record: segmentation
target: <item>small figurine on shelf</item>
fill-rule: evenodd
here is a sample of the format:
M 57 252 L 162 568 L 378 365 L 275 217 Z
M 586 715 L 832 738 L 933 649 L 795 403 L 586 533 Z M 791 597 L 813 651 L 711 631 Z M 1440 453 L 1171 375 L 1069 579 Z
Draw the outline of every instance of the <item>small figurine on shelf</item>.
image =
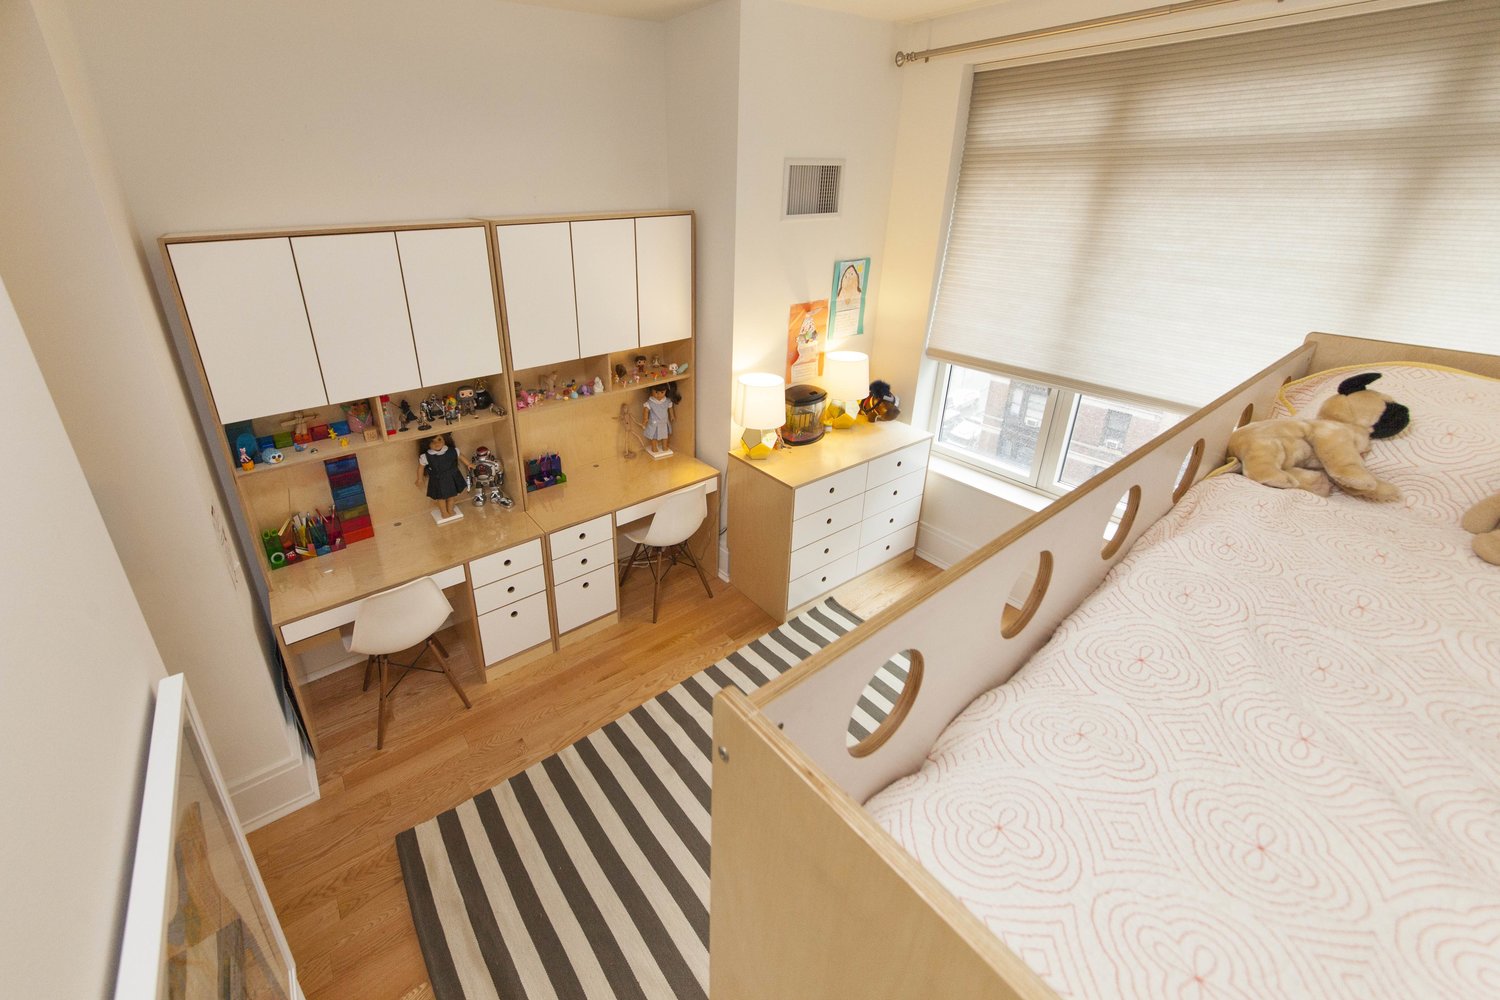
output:
M 676 376 L 679 372 L 678 363 L 672 363 L 668 365 L 668 373 L 672 376 Z
M 475 389 L 471 386 L 461 386 L 456 390 L 457 408 L 460 417 L 473 415 L 477 408 Z
M 546 399 L 553 399 L 557 397 L 558 376 L 556 372 L 541 375 L 541 392 Z
M 477 381 L 474 387 L 474 404 L 476 412 L 490 409 L 493 402 L 492 396 L 488 390 L 486 381 L 481 379 Z
M 645 426 L 644 435 L 648 452 L 654 458 L 664 458 L 672 454 L 669 443 L 673 418 L 673 401 L 667 397 L 667 385 L 656 385 L 651 388 L 649 396 L 643 403 L 643 422 Z
M 875 380 L 870 383 L 870 395 L 859 402 L 859 411 L 872 423 L 884 420 L 895 420 L 900 414 L 900 401 L 888 383 L 882 380 Z
M 451 425 L 458 422 L 459 418 L 459 407 L 457 397 L 451 394 L 446 396 L 443 402 L 443 418 L 446 425 Z
M 596 376 L 592 384 L 592 392 L 595 394 L 602 394 L 605 390 L 604 384 L 602 378 L 598 376 Z
M 410 429 L 409 424 L 419 421 L 407 400 L 403 398 L 399 403 L 399 410 L 400 432 L 406 432 Z
M 646 375 L 647 371 L 647 358 L 643 355 L 637 355 L 634 359 L 635 374 L 638 380 Z
M 431 393 L 423 401 L 421 405 L 422 411 L 422 420 L 418 428 L 419 432 L 432 429 L 433 422 L 442 419 L 444 411 L 442 402 L 435 393 Z
M 517 410 L 525 410 L 529 405 L 529 395 L 519 382 L 513 382 L 515 406 Z
M 281 422 L 281 426 L 290 429 L 293 442 L 310 443 L 312 439 L 308 427 L 308 417 L 300 410 L 291 414 L 288 419 Z
M 447 434 L 438 434 L 424 440 L 419 457 L 419 468 L 416 484 L 421 485 L 425 476 L 427 496 L 438 504 L 432 515 L 439 524 L 463 515 L 453 507 L 453 498 L 463 493 L 467 485 L 465 473 L 471 466 L 451 442 Z
M 254 467 L 254 463 L 246 447 L 239 447 L 238 459 L 241 469 L 246 472 L 252 471 Z

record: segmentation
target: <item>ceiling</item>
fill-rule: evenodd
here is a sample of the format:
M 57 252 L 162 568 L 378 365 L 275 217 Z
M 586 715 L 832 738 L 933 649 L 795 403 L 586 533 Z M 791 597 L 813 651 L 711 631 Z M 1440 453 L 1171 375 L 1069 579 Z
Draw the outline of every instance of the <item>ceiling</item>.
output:
M 983 5 L 975 0 L 795 0 L 798 4 L 895 22 L 925 19 Z M 715 0 L 516 0 L 522 4 L 647 20 L 666 20 L 691 10 L 708 5 Z

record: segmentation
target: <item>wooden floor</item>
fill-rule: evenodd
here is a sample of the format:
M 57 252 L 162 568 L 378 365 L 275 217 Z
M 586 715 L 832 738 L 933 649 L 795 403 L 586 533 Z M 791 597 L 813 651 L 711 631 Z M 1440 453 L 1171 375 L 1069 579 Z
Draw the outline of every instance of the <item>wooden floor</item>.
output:
M 716 598 L 709 600 L 694 573 L 679 571 L 668 576 L 659 625 L 650 623 L 650 575 L 635 573 L 622 592 L 622 621 L 578 645 L 541 659 L 489 685 L 483 684 L 467 645 L 456 631 L 443 637 L 474 707 L 466 712 L 441 674 L 413 673 L 396 689 L 384 751 L 374 750 L 376 693 L 361 691 L 362 669 L 346 669 L 308 685 L 310 706 L 325 747 L 319 759 L 320 801 L 250 834 L 249 840 L 297 963 L 300 982 L 309 1000 L 429 1000 L 432 996 L 405 898 L 394 836 L 529 767 L 771 629 L 775 623 L 735 589 L 714 578 Z M 889 564 L 834 592 L 845 606 L 867 618 L 939 570 L 913 559 Z

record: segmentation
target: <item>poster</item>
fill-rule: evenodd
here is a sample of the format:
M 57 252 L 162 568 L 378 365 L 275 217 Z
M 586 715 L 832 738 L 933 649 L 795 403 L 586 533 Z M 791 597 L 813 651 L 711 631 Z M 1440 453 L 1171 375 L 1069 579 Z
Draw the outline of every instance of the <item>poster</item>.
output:
M 833 304 L 833 318 L 828 334 L 830 340 L 839 340 L 864 334 L 863 321 L 871 258 L 839 260 L 835 264 L 831 297 Z
M 786 377 L 788 385 L 814 380 L 820 375 L 827 331 L 829 300 L 818 300 L 791 306 L 788 327 L 787 372 Z

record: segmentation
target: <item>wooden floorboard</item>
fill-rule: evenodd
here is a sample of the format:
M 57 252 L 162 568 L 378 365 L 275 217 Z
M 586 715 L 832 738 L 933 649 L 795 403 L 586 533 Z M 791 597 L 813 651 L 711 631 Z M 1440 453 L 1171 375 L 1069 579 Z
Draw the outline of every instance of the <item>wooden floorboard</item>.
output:
M 474 708 L 465 711 L 442 675 L 413 672 L 396 690 L 384 750 L 375 751 L 376 693 L 361 691 L 363 670 L 355 666 L 307 685 L 310 712 L 325 744 L 318 763 L 321 800 L 248 836 L 299 968 L 300 983 L 310 1000 L 431 1000 L 432 994 L 410 917 L 394 844 L 395 835 L 501 782 L 676 684 L 777 624 L 736 590 L 714 578 L 715 598 L 707 597 L 694 573 L 668 575 L 659 624 L 650 623 L 650 576 L 635 573 L 622 592 L 621 621 L 582 643 L 536 661 L 486 685 L 467 644 L 456 630 L 443 639 Z M 867 618 L 939 570 L 916 559 L 887 564 L 834 592 L 843 605 Z

